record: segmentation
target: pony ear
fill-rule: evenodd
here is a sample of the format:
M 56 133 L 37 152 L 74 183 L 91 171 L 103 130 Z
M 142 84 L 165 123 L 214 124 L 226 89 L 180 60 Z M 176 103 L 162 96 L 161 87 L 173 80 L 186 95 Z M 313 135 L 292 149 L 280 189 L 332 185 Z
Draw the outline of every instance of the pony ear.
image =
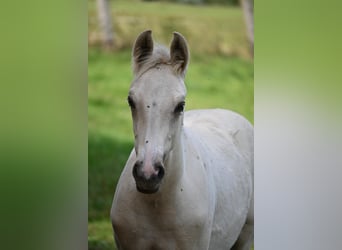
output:
M 141 68 L 141 67 L 144 63 L 152 54 L 153 50 L 153 45 L 152 32 L 151 30 L 147 30 L 143 32 L 137 37 L 137 38 L 134 44 L 132 54 L 133 68 L 133 70 L 136 74 Z
M 184 77 L 186 72 L 189 60 L 189 52 L 186 40 L 185 39 L 180 33 L 174 31 L 173 36 L 173 40 L 172 40 L 170 49 L 171 63 L 175 68 L 176 71 Z

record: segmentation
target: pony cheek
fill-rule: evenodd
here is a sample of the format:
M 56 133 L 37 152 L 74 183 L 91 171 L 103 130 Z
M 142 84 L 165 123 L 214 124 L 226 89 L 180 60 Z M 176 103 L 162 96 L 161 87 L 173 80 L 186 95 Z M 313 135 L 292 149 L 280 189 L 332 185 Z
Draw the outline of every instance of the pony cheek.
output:
M 174 145 L 174 135 L 173 133 L 169 133 L 166 138 L 165 140 L 164 155 L 168 153 L 173 149 Z
M 138 148 L 139 148 L 137 144 L 136 146 L 136 142 L 134 146 L 136 156 L 137 158 L 139 151 L 138 153 Z

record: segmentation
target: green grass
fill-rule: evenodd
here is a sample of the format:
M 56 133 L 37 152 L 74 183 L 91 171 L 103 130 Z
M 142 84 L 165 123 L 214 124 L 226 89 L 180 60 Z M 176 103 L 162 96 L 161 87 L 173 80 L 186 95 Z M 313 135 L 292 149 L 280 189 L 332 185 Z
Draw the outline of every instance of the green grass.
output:
M 112 230 L 111 224 L 106 221 L 97 221 L 89 224 L 88 229 L 88 249 L 97 250 L 103 250 L 116 249 L 114 246 Z
M 187 92 L 186 109 L 209 108 L 224 108 L 237 111 L 253 122 L 253 63 L 248 57 L 248 48 L 241 11 L 235 8 L 213 6 L 209 7 L 152 2 L 128 1 L 112 1 L 112 10 L 116 32 L 117 50 L 113 53 L 103 53 L 96 44 L 90 44 L 88 62 L 88 157 L 89 167 L 88 210 L 89 214 L 88 235 L 89 249 L 97 249 L 106 250 L 115 249 L 109 215 L 116 184 L 130 152 L 133 146 L 133 137 L 130 110 L 127 104 L 127 96 L 130 83 L 132 79 L 131 68 L 130 48 L 138 33 L 147 28 L 152 28 L 155 39 L 167 45 L 172 37 L 171 31 L 178 30 L 186 36 L 191 50 L 191 58 L 186 80 Z M 93 36 L 97 31 L 94 2 L 89 0 L 89 37 Z

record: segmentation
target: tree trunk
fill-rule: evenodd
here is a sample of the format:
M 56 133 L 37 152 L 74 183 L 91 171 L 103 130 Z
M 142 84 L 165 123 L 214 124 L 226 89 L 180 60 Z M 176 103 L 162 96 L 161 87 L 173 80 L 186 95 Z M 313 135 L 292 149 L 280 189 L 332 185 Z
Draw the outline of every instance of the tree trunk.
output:
M 112 50 L 113 48 L 114 42 L 113 38 L 112 23 L 110 13 L 110 9 L 109 7 L 108 0 L 97 0 L 98 15 L 99 21 L 100 30 L 101 34 L 101 38 L 102 44 L 106 50 Z
M 247 36 L 250 43 L 252 56 L 254 57 L 254 1 L 252 0 L 241 0 L 241 4 L 243 9 L 245 20 L 247 28 Z

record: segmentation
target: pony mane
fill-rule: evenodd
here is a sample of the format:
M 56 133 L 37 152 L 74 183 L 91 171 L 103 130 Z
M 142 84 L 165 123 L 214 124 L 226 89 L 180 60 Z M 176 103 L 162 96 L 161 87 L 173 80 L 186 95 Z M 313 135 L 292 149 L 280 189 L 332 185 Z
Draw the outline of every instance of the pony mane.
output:
M 134 62 L 134 57 L 132 60 L 132 65 L 134 75 L 137 77 L 139 76 L 148 70 L 154 67 L 159 64 L 163 64 L 170 65 L 171 63 L 171 59 L 169 51 L 169 49 L 164 46 L 159 44 L 155 44 L 153 50 L 152 55 L 142 59 L 139 63 L 140 65 L 141 66 L 137 67 Z

